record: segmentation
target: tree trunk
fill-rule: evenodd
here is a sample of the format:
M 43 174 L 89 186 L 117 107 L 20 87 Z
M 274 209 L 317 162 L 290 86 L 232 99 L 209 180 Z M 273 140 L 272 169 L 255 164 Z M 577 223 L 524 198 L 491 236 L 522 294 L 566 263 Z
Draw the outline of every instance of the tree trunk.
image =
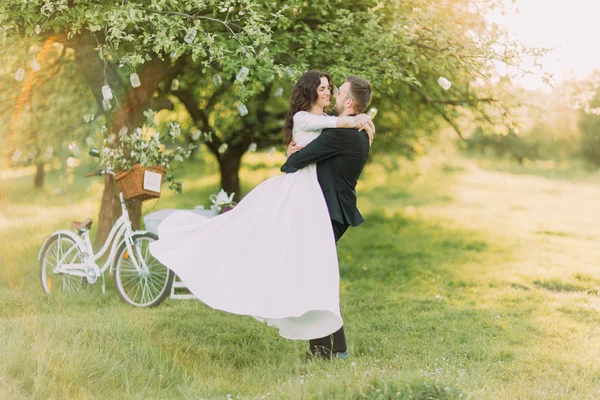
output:
M 119 196 L 120 190 L 117 184 L 112 176 L 106 175 L 104 179 L 105 183 L 102 199 L 102 204 L 98 224 L 98 234 L 95 241 L 95 246 L 101 246 L 104 242 L 114 223 L 121 215 L 121 208 Z M 132 223 L 133 229 L 140 229 L 141 203 L 137 201 L 134 202 L 127 202 L 127 207 Z M 102 236 L 99 232 L 103 232 Z
M 42 163 L 37 163 L 36 166 L 36 173 L 34 179 L 34 186 L 37 190 L 42 188 L 44 184 L 45 176 L 44 164 Z
M 221 177 L 221 186 L 223 190 L 229 194 L 234 193 L 234 201 L 238 202 L 242 199 L 239 176 L 239 172 L 241 165 L 241 159 L 244 153 L 244 149 L 234 147 L 229 149 L 225 154 L 217 156 L 219 162 Z
M 95 50 L 96 41 L 91 35 L 81 34 L 75 42 L 76 56 L 77 63 L 100 107 L 103 99 L 100 88 L 105 84 L 105 78 L 118 99 L 118 106 L 106 114 L 109 127 L 108 135 L 112 133 L 116 134 L 124 127 L 128 128 L 128 132 L 143 124 L 144 118 L 143 112 L 152 106 L 157 106 L 153 102 L 153 97 L 157 90 L 160 82 L 166 75 L 170 66 L 170 62 L 156 58 L 145 64 L 139 74 L 142 85 L 135 90 L 122 80 L 115 65 L 109 63 L 105 65 Z M 118 196 L 119 190 L 118 186 L 112 177 L 106 176 L 99 217 L 98 233 L 96 239 L 96 243 L 101 243 L 105 241 L 114 223 L 122 213 Z M 128 203 L 129 214 L 133 227 L 137 229 L 141 224 L 141 205 L 138 201 L 132 204 Z

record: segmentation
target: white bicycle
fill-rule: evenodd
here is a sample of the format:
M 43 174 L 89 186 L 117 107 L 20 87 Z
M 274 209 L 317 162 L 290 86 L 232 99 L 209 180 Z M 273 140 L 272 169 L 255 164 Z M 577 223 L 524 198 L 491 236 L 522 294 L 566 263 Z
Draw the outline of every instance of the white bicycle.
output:
M 159 305 L 171 292 L 174 273 L 153 257 L 149 250 L 149 244 L 158 238 L 155 234 L 145 231 L 133 231 L 123 194 L 119 192 L 122 214 L 113 226 L 103 246 L 98 252 L 94 251 L 90 238 L 89 231 L 92 224 L 92 218 L 82 222 L 72 222 L 73 230 L 57 230 L 44 242 L 39 253 L 41 283 L 44 291 L 50 295 L 53 291 L 72 292 L 80 291 L 86 284 L 94 284 L 101 277 L 103 293 L 105 291 L 104 274 L 109 267 L 113 276 L 115 288 L 120 298 L 126 303 L 140 307 L 154 307 Z M 108 168 L 84 175 L 88 177 L 109 174 L 114 176 L 114 172 Z M 110 252 L 104 264 L 100 268 L 97 263 L 110 248 Z

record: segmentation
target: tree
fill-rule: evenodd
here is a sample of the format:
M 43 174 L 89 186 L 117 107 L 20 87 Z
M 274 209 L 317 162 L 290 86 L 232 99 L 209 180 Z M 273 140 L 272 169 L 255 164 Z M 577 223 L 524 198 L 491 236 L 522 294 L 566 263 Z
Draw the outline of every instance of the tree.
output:
M 486 10 L 503 6 L 503 0 L 410 0 L 401 2 L 307 1 L 266 1 L 140 0 L 124 2 L 115 0 L 87 3 L 62 0 L 9 0 L 0 5 L 0 31 L 5 40 L 26 36 L 62 35 L 62 40 L 75 50 L 76 60 L 98 103 L 102 105 L 101 87 L 107 83 L 117 96 L 106 116 L 109 128 L 107 134 L 135 126 L 143 121 L 143 110 L 170 107 L 168 93 L 172 79 L 181 80 L 181 89 L 172 91 L 186 107 L 199 128 L 213 134 L 208 146 L 220 162 L 223 188 L 240 196 L 238 172 L 241 158 L 251 142 L 263 147 L 279 142 L 278 132 L 285 103 L 277 95 L 280 84 L 289 94 L 289 88 L 302 71 L 317 67 L 328 70 L 339 83 L 348 74 L 360 75 L 372 81 L 377 93 L 375 103 L 382 111 L 378 121 L 378 141 L 387 149 L 402 148 L 404 135 L 398 135 L 399 127 L 410 127 L 410 137 L 421 138 L 441 118 L 461 133 L 455 121 L 466 108 L 491 120 L 490 109 L 506 119 L 510 113 L 501 86 L 490 84 L 496 62 L 518 66 L 521 56 L 541 54 L 542 50 L 524 48 L 510 39 L 502 27 L 486 21 Z M 104 236 L 119 212 L 114 181 L 107 177 L 100 215 L 100 237 Z M 132 89 L 127 82 L 131 73 L 137 73 L 142 83 L 140 88 Z M 436 83 L 441 76 L 452 82 L 452 90 L 444 90 Z M 209 79 L 219 73 L 224 84 L 211 86 Z M 249 110 L 246 116 L 235 115 L 237 106 L 245 113 L 242 105 Z M 236 78 L 243 67 L 247 68 L 247 78 Z M 131 214 L 139 219 L 139 208 Z
M 238 70 L 244 65 L 256 65 L 266 70 L 272 67 L 270 59 L 261 52 L 270 39 L 269 27 L 279 19 L 279 13 L 268 13 L 249 0 L 230 0 L 226 4 L 213 1 L 183 0 L 120 1 L 82 2 L 62 0 L 34 0 L 26 2 L 18 0 L 8 0 L 0 3 L 0 39 L 4 45 L 15 43 L 23 37 L 36 38 L 41 43 L 52 38 L 75 50 L 76 62 L 98 105 L 106 108 L 107 135 L 118 133 L 125 127 L 129 132 L 143 123 L 143 111 L 149 108 L 158 109 L 172 107 L 168 99 L 154 97 L 159 85 L 168 75 L 170 69 L 176 67 L 176 59 L 185 54 L 205 67 L 217 61 L 228 71 Z M 113 178 L 106 176 L 100 212 L 98 240 L 103 240 L 120 213 L 116 185 Z M 141 206 L 138 202 L 130 211 L 134 225 L 140 224 Z M 107 85 L 114 94 L 114 99 L 108 104 L 102 93 L 102 87 Z M 138 76 L 142 86 L 135 88 L 128 83 L 136 80 L 133 74 Z M 251 91 L 245 91 L 240 83 L 240 98 L 248 97 Z
M 206 145 L 220 163 L 222 188 L 241 197 L 238 174 L 241 158 L 252 142 L 262 149 L 281 143 L 281 127 L 291 87 L 301 72 L 310 68 L 318 68 L 330 72 L 339 85 L 348 74 L 364 76 L 372 82 L 375 92 L 373 104 L 381 110 L 376 122 L 378 131 L 374 152 L 395 150 L 407 154 L 414 151 L 421 139 L 437 131 L 440 123 L 448 123 L 461 135 L 458 120 L 467 113 L 479 116 L 490 124 L 513 122 L 511 112 L 516 103 L 509 80 L 505 79 L 495 86 L 491 81 L 496 63 L 518 66 L 522 57 L 544 53 L 539 49 L 525 48 L 507 38 L 507 34 L 501 27 L 487 22 L 485 14 L 488 9 L 503 6 L 499 0 L 474 1 L 470 0 L 448 1 L 412 0 L 403 2 L 357 3 L 353 1 L 287 2 L 265 2 L 262 6 L 273 12 L 288 3 L 292 13 L 282 18 L 273 30 L 268 52 L 276 64 L 288 65 L 288 73 L 264 79 L 260 71 L 252 70 L 249 76 L 255 96 L 245 103 L 249 113 L 243 117 L 236 111 L 238 86 L 234 84 L 236 73 L 214 62 L 205 74 L 194 74 L 191 60 L 182 59 L 187 65 L 177 77 L 180 87 L 172 92 L 187 108 L 198 129 L 211 133 L 213 140 Z M 452 90 L 444 90 L 437 82 L 441 75 L 452 82 Z M 217 85 L 211 79 L 219 75 L 223 82 Z
M 599 81 L 594 84 L 595 88 L 593 96 L 586 106 L 581 108 L 579 126 L 581 134 L 581 143 L 580 152 L 584 159 L 596 167 L 600 166 L 600 90 Z
M 95 110 L 96 106 L 85 83 L 78 72 L 73 62 L 74 56 L 61 44 L 48 40 L 41 50 L 32 45 L 30 52 L 37 54 L 35 58 L 21 54 L 17 55 L 10 51 L 2 55 L 2 61 L 11 64 L 16 63 L 21 67 L 21 60 L 29 59 L 34 68 L 23 77 L 23 85 L 11 85 L 2 94 L 10 99 L 3 102 L 8 115 L 2 127 L 7 138 L 6 147 L 11 154 L 17 153 L 22 155 L 14 162 L 22 164 L 33 164 L 37 167 L 34 179 L 34 188 L 42 188 L 44 181 L 44 166 L 52 161 L 62 148 L 70 147 L 71 155 L 76 155 L 86 142 L 86 138 L 95 130 L 93 114 L 89 114 L 90 110 Z

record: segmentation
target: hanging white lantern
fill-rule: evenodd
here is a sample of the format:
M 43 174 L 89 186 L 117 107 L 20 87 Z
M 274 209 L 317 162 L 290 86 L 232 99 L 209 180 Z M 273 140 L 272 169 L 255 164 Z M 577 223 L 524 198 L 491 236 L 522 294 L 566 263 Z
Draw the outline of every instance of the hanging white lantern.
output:
M 241 83 L 243 83 L 246 79 L 247 78 L 250 71 L 247 67 L 246 68 L 245 66 L 241 68 L 236 77 L 236 80 L 240 82 Z
M 24 80 L 25 72 L 24 68 L 19 68 L 16 73 L 15 76 L 15 80 L 20 81 Z
M 12 161 L 16 163 L 17 162 L 18 162 L 22 154 L 21 150 L 16 149 L 12 156 Z
M 51 146 L 47 146 L 46 151 L 45 149 L 44 157 L 46 158 L 50 158 L 53 154 L 53 148 Z
M 248 148 L 248 152 L 253 153 L 255 152 L 257 148 L 257 144 L 255 143 L 251 143 Z
M 188 29 L 187 33 L 184 38 L 184 41 L 189 44 L 192 43 L 196 36 L 197 32 L 198 31 L 194 28 L 189 28 L 191 29 Z
M 228 147 L 228 145 L 227 143 L 224 143 L 219 147 L 218 152 L 219 154 L 223 154 L 227 151 Z
M 202 134 L 202 132 L 198 129 L 196 127 L 192 127 L 191 130 L 192 135 L 191 137 L 193 141 L 195 141 L 199 140 L 199 139 Z
M 366 114 L 372 119 L 377 115 L 378 109 L 374 107 L 371 107 L 367 112 Z
M 283 88 L 280 87 L 276 89 L 275 93 L 274 93 L 276 97 L 280 97 L 283 93 Z
M 35 72 L 38 72 L 41 68 L 39 64 L 36 59 L 32 59 L 31 63 L 30 64 L 31 69 Z
M 130 82 L 132 87 L 135 88 L 142 86 L 139 78 L 139 75 L 136 73 L 132 73 L 130 76 Z
M 103 86 L 102 87 L 102 91 L 103 99 L 106 100 L 111 100 L 113 97 L 112 91 L 109 85 L 105 85 Z
M 214 75 L 213 78 L 213 84 L 216 86 L 220 86 L 222 83 L 222 79 L 220 75 Z
M 179 86 L 179 80 L 177 79 L 173 79 L 171 83 L 171 87 L 170 87 L 172 91 L 174 91 L 178 90 Z
M 248 110 L 245 104 L 244 105 L 243 103 L 238 106 L 238 111 L 239 113 L 242 117 L 248 114 Z
M 71 142 L 68 146 L 69 150 L 76 156 L 80 153 L 78 145 L 74 142 Z
M 73 168 L 77 166 L 77 164 L 78 164 L 76 159 L 72 157 L 68 157 L 66 161 L 66 164 L 68 168 Z
M 449 90 L 451 86 L 451 82 L 447 79 L 443 77 L 439 77 L 437 81 L 438 84 L 445 90 Z

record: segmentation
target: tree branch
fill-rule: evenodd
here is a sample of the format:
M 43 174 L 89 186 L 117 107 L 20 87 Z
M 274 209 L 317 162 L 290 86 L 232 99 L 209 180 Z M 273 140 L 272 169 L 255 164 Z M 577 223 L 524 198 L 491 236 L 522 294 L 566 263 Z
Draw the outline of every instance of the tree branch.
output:
M 469 104 L 486 103 L 490 103 L 497 102 L 497 100 L 493 98 L 484 98 L 464 99 L 460 99 L 440 100 L 432 99 L 424 92 L 418 87 L 414 85 L 409 85 L 409 87 L 420 95 L 426 104 L 435 104 L 452 105 L 459 106 Z

